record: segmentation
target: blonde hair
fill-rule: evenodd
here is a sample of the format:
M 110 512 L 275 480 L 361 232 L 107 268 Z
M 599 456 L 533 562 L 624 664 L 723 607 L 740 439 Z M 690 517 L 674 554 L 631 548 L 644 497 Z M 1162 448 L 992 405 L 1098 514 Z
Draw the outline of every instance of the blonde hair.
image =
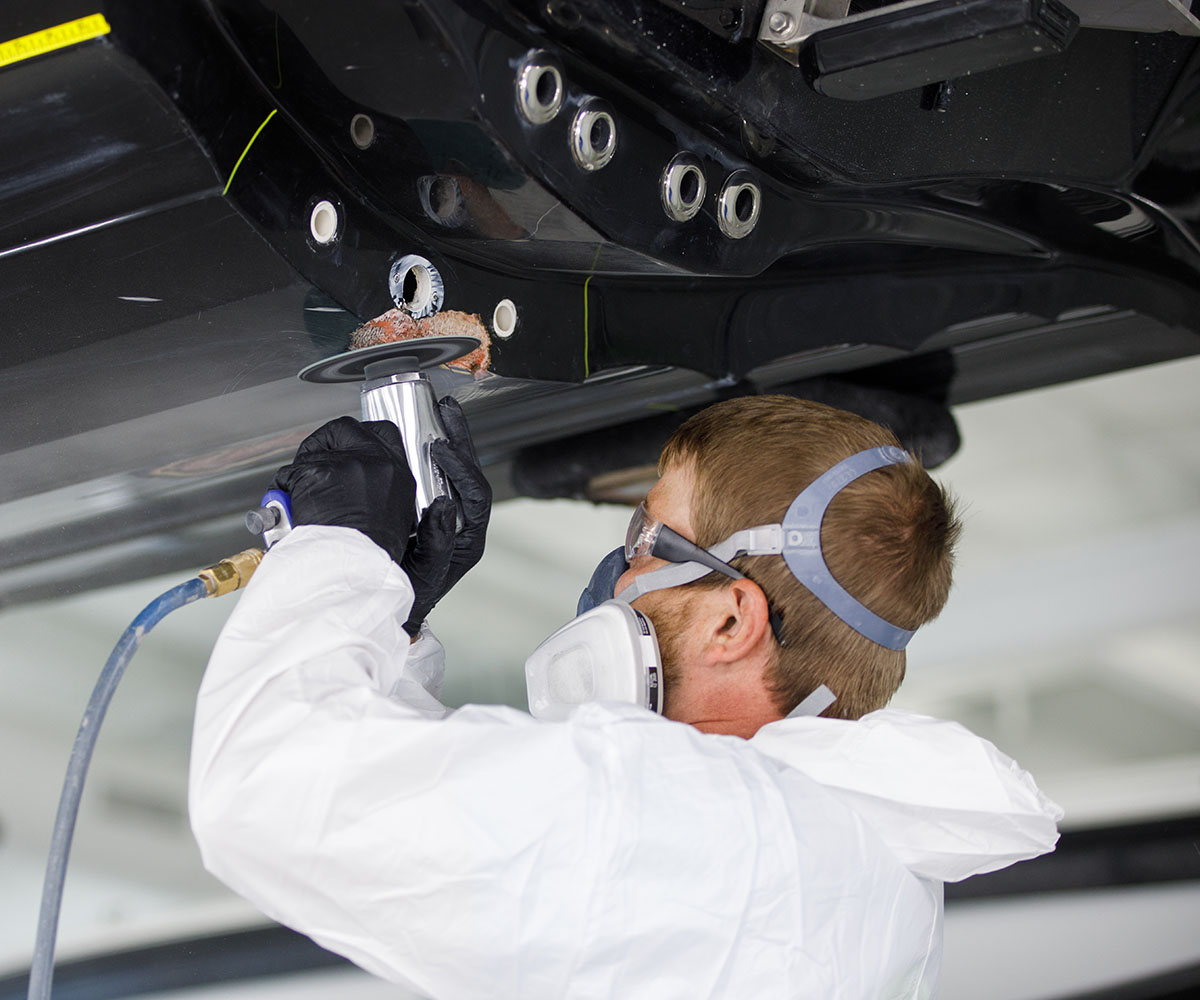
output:
M 691 509 L 697 544 L 708 548 L 742 528 L 780 521 L 796 495 L 833 465 L 859 451 L 899 443 L 890 431 L 862 417 L 818 403 L 786 396 L 755 396 L 724 401 L 692 417 L 668 439 L 660 459 L 660 471 L 690 464 L 696 475 Z M 836 580 L 871 611 L 897 626 L 911 630 L 937 616 L 947 600 L 952 575 L 953 547 L 961 528 L 947 494 L 916 461 L 874 470 L 849 484 L 832 499 L 822 526 L 821 541 L 825 560 Z M 780 555 L 739 557 L 732 564 L 757 583 L 782 621 L 781 640 L 766 678 L 776 705 L 784 715 L 823 682 L 838 698 L 823 715 L 854 719 L 887 704 L 905 675 L 905 653 L 880 646 L 843 623 L 794 577 Z M 728 579 L 712 573 L 692 586 L 725 586 Z

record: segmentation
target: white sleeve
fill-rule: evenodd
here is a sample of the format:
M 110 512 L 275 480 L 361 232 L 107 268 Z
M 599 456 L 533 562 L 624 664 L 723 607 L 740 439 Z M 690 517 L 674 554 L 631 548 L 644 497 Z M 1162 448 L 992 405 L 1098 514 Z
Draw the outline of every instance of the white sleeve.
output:
M 198 696 L 189 800 L 193 828 L 207 869 L 272 917 L 377 974 L 430 997 L 543 997 L 618 996 L 632 1000 L 701 996 L 913 997 L 929 989 L 939 925 L 935 900 L 861 822 L 810 779 L 780 767 L 736 737 L 710 736 L 632 706 L 584 705 L 566 722 L 545 724 L 511 708 L 469 706 L 447 714 L 436 700 L 437 670 L 402 630 L 412 599 L 408 581 L 382 550 L 351 529 L 298 528 L 272 549 L 241 598 L 215 649 Z
M 549 946 L 582 921 L 569 899 L 556 898 L 548 909 L 522 905 L 522 887 L 538 855 L 553 870 L 571 869 L 589 877 L 574 825 L 555 824 L 554 815 L 564 797 L 589 795 L 590 768 L 555 730 L 506 708 L 473 708 L 449 719 L 433 694 L 440 685 L 440 646 L 427 635 L 411 645 L 402 627 L 411 606 L 412 590 L 403 572 L 363 534 L 344 528 L 302 527 L 274 546 L 242 596 L 216 645 L 198 696 L 190 772 L 189 811 L 205 867 L 263 911 L 379 975 L 430 994 L 446 987 L 486 996 L 511 958 L 517 934 L 538 933 Z

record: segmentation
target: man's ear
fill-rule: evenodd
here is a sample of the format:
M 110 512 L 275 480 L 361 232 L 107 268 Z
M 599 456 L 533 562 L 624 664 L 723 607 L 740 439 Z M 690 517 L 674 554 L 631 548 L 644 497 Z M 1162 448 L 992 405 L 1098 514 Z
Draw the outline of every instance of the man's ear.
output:
M 754 581 L 744 578 L 731 581 L 728 586 L 712 591 L 720 598 L 712 603 L 709 620 L 711 653 L 715 662 L 734 662 L 747 656 L 771 638 L 768 604 L 764 592 Z

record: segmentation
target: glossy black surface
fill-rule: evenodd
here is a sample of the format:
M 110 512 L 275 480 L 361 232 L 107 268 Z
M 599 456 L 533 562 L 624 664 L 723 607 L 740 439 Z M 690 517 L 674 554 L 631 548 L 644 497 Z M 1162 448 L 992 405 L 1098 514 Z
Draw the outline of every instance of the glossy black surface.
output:
M 358 406 L 355 390 L 300 384 L 298 370 L 344 349 L 355 325 L 390 308 L 388 267 L 404 253 L 429 257 L 445 280 L 445 306 L 490 318 L 497 303 L 510 298 L 520 318 L 512 339 L 492 338 L 490 376 L 437 375 L 464 403 L 499 496 L 543 488 L 526 475 L 530 447 L 567 456 L 584 435 L 732 394 L 782 388 L 845 403 L 867 387 L 941 406 L 1195 353 L 1200 345 L 1200 65 L 1195 38 L 1081 29 L 1063 53 L 957 79 L 934 104 L 921 89 L 854 103 L 817 94 L 797 69 L 755 40 L 762 5 L 621 0 L 563 3 L 193 0 L 172 4 L 114 0 L 100 5 L 113 28 L 108 37 L 0 68 L 0 390 L 6 421 L 0 448 L 0 602 L 207 562 L 245 544 L 238 517 L 309 428 Z M 581 171 L 568 148 L 569 120 L 589 95 L 608 102 L 618 133 L 617 155 L 601 171 Z M 517 108 L 515 81 L 520 62 L 538 48 L 563 72 L 565 107 L 550 124 L 531 126 Z M 709 188 L 701 213 L 685 224 L 667 219 L 658 190 L 664 165 L 681 149 L 697 156 Z M 717 222 L 716 194 L 735 170 L 761 188 L 761 221 L 744 240 L 725 237 Z M 56 0 L 42 8 L 0 13 L 0 40 L 93 12 L 94 7 Z M 322 245 L 310 233 L 309 214 L 324 199 L 338 209 L 338 236 Z M 613 446 L 610 467 L 638 457 Z
M 1053 54 L 1058 56 L 1067 48 L 1078 27 L 1078 15 L 1055 0 L 936 0 L 927 4 L 881 11 L 861 20 L 850 20 L 818 32 L 802 47 L 799 60 L 809 83 L 822 95 L 847 100 L 867 100 Z

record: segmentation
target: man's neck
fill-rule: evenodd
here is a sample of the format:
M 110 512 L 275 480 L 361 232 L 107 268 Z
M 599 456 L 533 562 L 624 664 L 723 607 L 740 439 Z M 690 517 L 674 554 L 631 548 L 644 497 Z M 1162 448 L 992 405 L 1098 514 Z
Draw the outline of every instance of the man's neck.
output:
M 783 718 L 765 685 L 745 683 L 734 676 L 721 683 L 714 679 L 709 683 L 699 682 L 678 692 L 681 698 L 672 703 L 672 698 L 668 696 L 665 715 L 669 718 L 688 723 L 703 732 L 738 736 L 749 739 L 764 725 Z M 698 680 L 693 673 L 692 681 Z

